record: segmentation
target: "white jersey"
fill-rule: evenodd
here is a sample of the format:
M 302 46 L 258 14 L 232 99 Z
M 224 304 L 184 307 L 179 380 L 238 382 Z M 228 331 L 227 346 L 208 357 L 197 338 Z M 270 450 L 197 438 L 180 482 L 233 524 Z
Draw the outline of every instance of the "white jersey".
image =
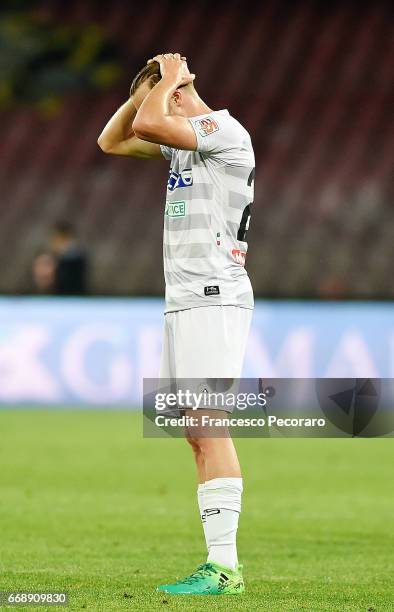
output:
M 166 290 L 166 313 L 203 306 L 230 305 L 253 309 L 253 294 L 249 278 L 244 267 L 247 250 L 246 234 L 248 230 L 253 191 L 255 161 L 250 136 L 243 126 L 224 109 L 189 118 L 197 139 L 197 151 L 190 151 L 161 146 L 162 155 L 171 162 L 165 208 L 163 249 Z

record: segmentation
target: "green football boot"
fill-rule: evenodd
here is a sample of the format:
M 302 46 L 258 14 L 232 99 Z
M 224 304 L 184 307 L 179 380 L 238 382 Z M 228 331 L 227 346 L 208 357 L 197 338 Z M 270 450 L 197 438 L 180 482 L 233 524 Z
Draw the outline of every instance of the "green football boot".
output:
M 196 571 L 186 578 L 175 583 L 162 585 L 157 588 L 157 591 L 175 595 L 231 595 L 243 593 L 245 589 L 242 574 L 242 566 L 240 565 L 234 570 L 229 569 L 212 562 L 208 562 L 199 566 Z

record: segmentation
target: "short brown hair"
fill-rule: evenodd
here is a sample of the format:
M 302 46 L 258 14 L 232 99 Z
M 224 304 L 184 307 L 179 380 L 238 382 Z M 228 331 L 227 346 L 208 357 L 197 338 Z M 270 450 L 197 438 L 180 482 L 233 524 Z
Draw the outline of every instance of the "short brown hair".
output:
M 130 91 L 130 97 L 135 94 L 139 86 L 146 81 L 148 81 L 152 89 L 161 79 L 160 66 L 158 62 L 154 61 L 149 64 L 145 65 L 137 74 L 134 78 L 131 84 Z

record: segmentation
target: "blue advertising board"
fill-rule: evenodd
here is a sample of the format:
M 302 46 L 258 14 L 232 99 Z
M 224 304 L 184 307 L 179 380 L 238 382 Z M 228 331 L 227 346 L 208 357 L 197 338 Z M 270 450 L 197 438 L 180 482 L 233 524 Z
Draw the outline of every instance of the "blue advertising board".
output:
M 123 299 L 93 298 L 89 299 L 33 298 L 0 298 L 0 405 L 75 405 L 140 407 L 142 402 L 142 378 L 158 376 L 162 338 L 163 302 L 159 299 L 137 298 Z M 257 301 L 244 366 L 244 377 L 293 378 L 334 377 L 394 377 L 394 305 L 389 303 Z

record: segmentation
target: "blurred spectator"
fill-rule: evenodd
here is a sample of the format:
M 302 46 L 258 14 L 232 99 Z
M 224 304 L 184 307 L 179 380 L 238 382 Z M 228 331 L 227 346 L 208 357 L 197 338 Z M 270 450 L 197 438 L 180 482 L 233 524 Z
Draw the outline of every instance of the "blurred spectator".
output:
M 53 255 L 47 252 L 43 252 L 36 256 L 33 262 L 32 271 L 34 291 L 41 294 L 50 294 L 54 292 L 55 288 L 56 261 Z
M 320 299 L 331 300 L 337 300 L 344 299 L 349 296 L 347 296 L 347 286 L 345 282 L 338 277 L 334 276 L 328 276 L 322 280 L 318 286 L 318 290 L 317 294 Z
M 82 295 L 87 293 L 87 255 L 84 249 L 79 245 L 74 227 L 68 221 L 59 221 L 54 225 L 50 239 L 50 246 L 56 260 L 56 266 L 54 284 L 54 293 L 58 295 Z

